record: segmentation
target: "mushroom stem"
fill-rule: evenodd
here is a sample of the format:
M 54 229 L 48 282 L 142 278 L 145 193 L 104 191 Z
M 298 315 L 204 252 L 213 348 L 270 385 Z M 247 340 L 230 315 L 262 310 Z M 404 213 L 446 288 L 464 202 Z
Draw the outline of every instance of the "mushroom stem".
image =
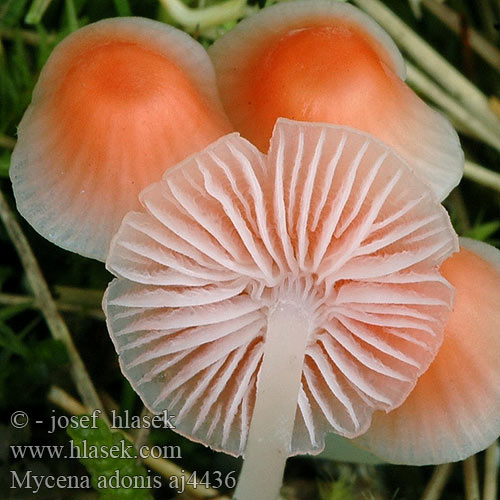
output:
M 258 379 L 256 399 L 245 452 L 245 460 L 234 497 L 235 500 L 274 500 L 278 497 L 283 476 L 286 461 L 291 451 L 291 444 L 306 347 L 311 328 L 311 321 L 297 304 L 279 302 L 270 312 L 265 339 L 263 360 Z

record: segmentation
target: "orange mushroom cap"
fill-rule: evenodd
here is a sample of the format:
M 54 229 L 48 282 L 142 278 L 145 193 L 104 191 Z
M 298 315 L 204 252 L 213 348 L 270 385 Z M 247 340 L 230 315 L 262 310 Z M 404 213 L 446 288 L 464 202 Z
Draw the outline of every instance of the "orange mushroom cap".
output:
M 371 19 L 353 6 L 341 2 L 297 1 L 272 6 L 243 21 L 222 37 L 208 51 L 214 63 L 221 97 L 225 109 L 236 129 L 262 151 L 266 151 L 276 119 L 282 117 L 305 121 L 341 124 L 368 132 L 394 148 L 407 162 L 417 175 L 428 183 L 440 199 L 444 199 L 461 178 L 463 167 L 463 155 L 457 135 L 447 120 L 429 107 L 404 83 L 405 64 L 397 48 L 388 35 Z
M 138 194 L 143 188 L 160 178 L 165 170 L 232 130 L 218 99 L 212 65 L 202 46 L 180 31 L 159 22 L 140 18 L 116 18 L 101 21 L 74 32 L 56 47 L 43 69 L 33 94 L 33 100 L 19 126 L 17 144 L 13 154 L 10 173 L 19 210 L 40 234 L 63 248 L 104 261 L 110 241 L 126 212 L 139 207 Z
M 106 267 L 118 277 L 110 284 L 102 304 L 123 371 L 148 408 L 156 413 L 167 408 L 176 414 L 176 430 L 190 438 L 235 455 L 243 454 L 263 477 L 244 476 L 241 498 L 250 490 L 252 498 L 275 498 L 272 487 L 264 493 L 279 468 L 290 454 L 320 452 L 326 431 L 353 438 L 367 431 L 375 409 L 391 410 L 404 402 L 419 377 L 427 369 L 440 346 L 454 291 L 439 272 L 440 263 L 458 247 L 447 213 L 429 190 L 394 152 L 368 134 L 341 126 L 301 123 L 281 119 L 277 122 L 267 157 L 236 134 L 228 135 L 166 172 L 162 181 L 147 188 L 140 196 L 144 210 L 127 214 L 112 244 Z
M 429 369 L 420 377 L 415 388 L 401 406 L 387 414 L 380 412 L 375 413 L 370 430 L 358 439 L 354 442 L 390 462 L 418 465 L 444 463 L 461 460 L 476 453 L 490 445 L 500 434 L 500 316 L 498 312 L 500 304 L 500 250 L 481 242 L 460 238 L 461 250 L 445 261 L 441 269 L 444 276 L 456 289 L 455 304 L 444 334 L 443 344 Z

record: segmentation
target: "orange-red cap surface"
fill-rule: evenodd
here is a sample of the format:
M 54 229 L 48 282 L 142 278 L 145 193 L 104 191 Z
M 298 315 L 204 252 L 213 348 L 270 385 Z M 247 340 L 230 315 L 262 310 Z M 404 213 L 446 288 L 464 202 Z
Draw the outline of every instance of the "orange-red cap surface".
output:
M 374 21 L 351 5 L 339 2 L 313 1 L 296 1 L 272 6 L 245 20 L 219 39 L 209 50 L 215 66 L 222 102 L 235 128 L 262 151 L 266 151 L 276 119 L 282 117 L 298 120 L 346 125 L 370 133 L 395 149 L 406 161 L 419 177 L 430 185 L 440 199 L 444 198 L 459 181 L 463 170 L 463 156 L 456 133 L 444 117 L 430 108 L 404 83 L 405 67 L 400 53 L 390 38 Z
M 180 31 L 158 22 L 140 18 L 114 18 L 89 25 L 73 33 L 57 46 L 43 69 L 33 95 L 33 100 L 19 127 L 17 144 L 12 158 L 11 177 L 19 210 L 42 235 L 62 247 L 90 257 L 105 260 L 109 244 L 125 213 L 138 207 L 138 194 L 144 187 L 160 179 L 165 170 L 231 130 L 218 100 L 212 65 L 202 46 Z
M 433 363 L 418 381 L 415 388 L 401 407 L 387 414 L 377 412 L 367 433 L 355 441 L 389 462 L 417 465 L 448 462 L 461 460 L 489 446 L 500 434 L 500 255 L 500 251 L 484 243 L 461 238 L 461 250 L 443 263 L 442 273 L 456 289 L 455 305 L 444 333 L 444 341 Z

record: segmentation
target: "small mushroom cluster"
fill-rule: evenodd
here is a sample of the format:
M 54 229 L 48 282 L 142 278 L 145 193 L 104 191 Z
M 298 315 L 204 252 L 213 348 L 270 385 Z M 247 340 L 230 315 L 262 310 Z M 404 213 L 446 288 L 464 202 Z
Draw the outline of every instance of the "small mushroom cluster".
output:
M 60 44 L 47 62 L 21 125 L 10 173 L 19 210 L 42 236 L 67 249 L 104 261 L 114 276 L 102 304 L 123 372 L 151 412 L 167 409 L 176 415 L 176 431 L 211 448 L 246 458 L 234 498 L 274 500 L 278 494 L 287 457 L 298 453 L 320 453 L 327 433 L 333 432 L 393 463 L 428 464 L 460 460 L 490 445 L 500 433 L 500 251 L 482 243 L 457 238 L 441 202 L 462 177 L 463 155 L 457 135 L 445 118 L 425 105 L 404 83 L 405 65 L 395 45 L 377 24 L 349 4 L 317 0 L 279 4 L 243 21 L 206 50 L 174 28 L 147 19 L 123 18 L 102 21 L 78 30 Z

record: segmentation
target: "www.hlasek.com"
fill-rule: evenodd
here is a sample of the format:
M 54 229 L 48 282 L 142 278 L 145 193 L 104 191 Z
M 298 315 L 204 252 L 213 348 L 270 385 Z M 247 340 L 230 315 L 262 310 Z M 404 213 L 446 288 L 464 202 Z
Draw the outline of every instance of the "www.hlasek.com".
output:
M 10 445 L 10 450 L 14 459 L 41 459 L 45 458 L 54 459 L 104 459 L 108 458 L 115 459 L 119 458 L 138 459 L 145 459 L 150 458 L 157 459 L 161 458 L 168 459 L 177 459 L 182 458 L 180 446 L 167 445 L 163 446 L 150 446 L 146 445 L 142 446 L 137 449 L 131 444 L 123 440 L 116 444 L 110 446 L 104 445 L 89 445 L 86 440 L 82 440 L 80 446 L 76 445 L 73 440 L 69 440 L 69 450 L 66 445 Z

